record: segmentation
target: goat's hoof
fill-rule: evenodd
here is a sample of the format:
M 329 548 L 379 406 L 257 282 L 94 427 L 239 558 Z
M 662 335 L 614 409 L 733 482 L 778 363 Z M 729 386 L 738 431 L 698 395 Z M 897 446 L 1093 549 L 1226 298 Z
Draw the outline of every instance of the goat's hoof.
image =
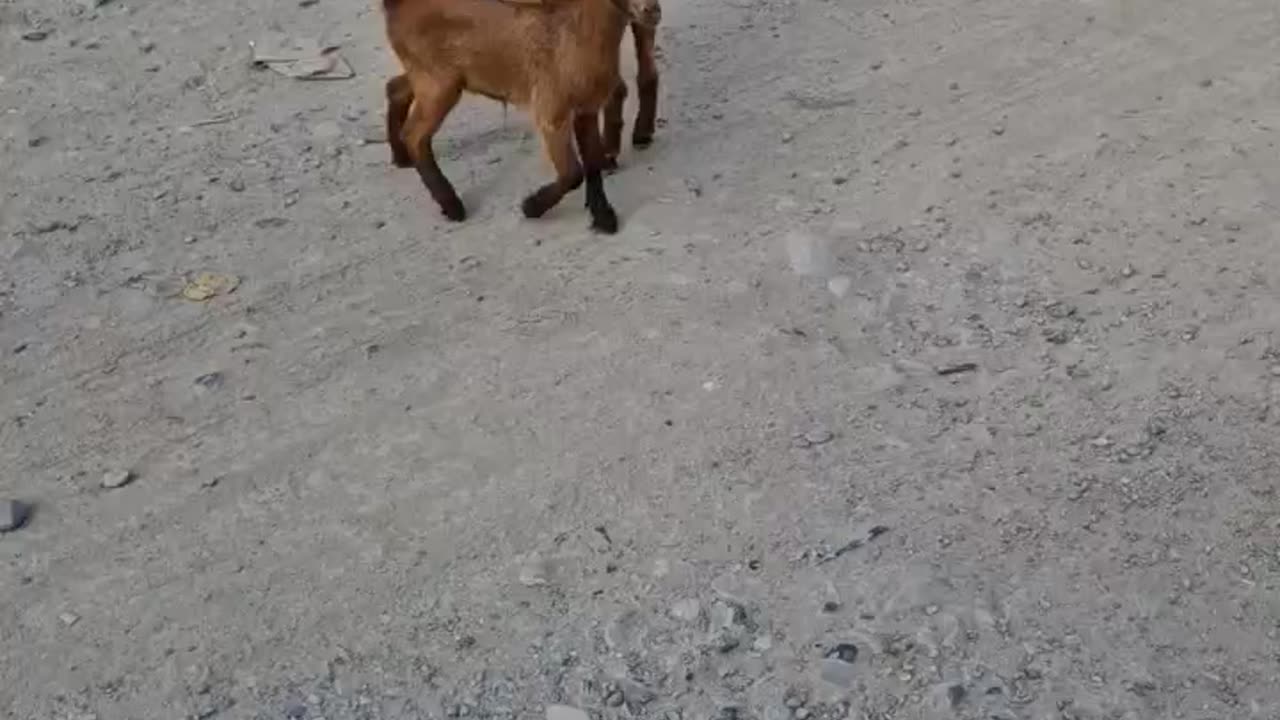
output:
M 601 166 L 602 171 L 606 173 L 611 173 L 616 172 L 619 168 L 619 164 L 615 153 L 606 156 Z
M 591 228 L 598 233 L 613 235 L 619 230 L 619 221 L 615 211 L 610 207 L 607 206 L 602 209 L 592 212 L 592 219 Z
M 650 134 L 634 134 L 632 140 L 634 147 L 642 149 L 647 148 L 653 144 L 653 136 Z
M 463 222 L 466 218 L 466 211 L 464 206 L 460 200 L 455 199 L 454 201 L 441 204 L 441 209 L 445 217 L 449 220 L 455 222 Z
M 555 204 L 546 197 L 549 194 L 540 189 L 524 198 L 521 204 L 521 208 L 525 217 L 529 219 L 535 219 L 540 218 Z
M 393 153 L 392 158 L 392 164 L 398 168 L 411 168 L 415 166 L 411 158 L 406 154 L 402 155 Z

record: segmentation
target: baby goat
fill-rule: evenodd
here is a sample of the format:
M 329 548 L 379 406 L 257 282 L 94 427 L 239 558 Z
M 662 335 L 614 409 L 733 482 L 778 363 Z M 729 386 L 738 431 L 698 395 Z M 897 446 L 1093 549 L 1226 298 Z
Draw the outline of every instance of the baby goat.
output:
M 625 28 L 632 22 L 655 26 L 660 16 L 657 0 L 545 0 L 537 6 L 492 0 L 383 0 L 388 39 L 405 72 L 387 81 L 387 134 L 395 164 L 415 167 L 427 189 L 449 220 L 460 221 L 466 217 L 465 207 L 435 159 L 431 140 L 465 91 L 528 108 L 558 175 L 555 181 L 539 187 L 522 201 L 522 212 L 529 218 L 540 217 L 586 180 L 586 203 L 595 230 L 616 233 L 619 220 L 604 194 L 602 174 L 607 162 L 598 116 L 620 87 L 619 48 Z

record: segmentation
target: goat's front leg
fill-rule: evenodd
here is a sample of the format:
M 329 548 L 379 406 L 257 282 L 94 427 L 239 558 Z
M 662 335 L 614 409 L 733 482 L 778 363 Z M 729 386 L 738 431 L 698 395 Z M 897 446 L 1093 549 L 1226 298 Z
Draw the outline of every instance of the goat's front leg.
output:
M 443 87 L 427 81 L 414 85 L 412 104 L 404 133 L 407 146 L 416 148 L 415 166 L 423 183 L 448 219 L 457 222 L 464 220 L 466 216 L 465 208 L 452 185 L 440 168 L 435 158 L 432 143 L 433 137 L 442 125 L 445 118 L 461 97 L 461 83 L 454 83 Z
M 652 143 L 656 124 L 656 106 L 659 78 L 656 59 L 656 27 L 632 23 L 631 27 L 637 56 L 637 76 L 638 110 L 632 137 L 633 146 L 640 148 L 647 147 Z
M 522 201 L 522 211 L 527 218 L 539 218 L 561 201 L 564 195 L 580 186 L 583 178 L 582 169 L 573 150 L 570 121 L 566 118 L 538 123 L 544 148 L 557 173 L 556 180 L 538 188 Z
M 597 112 L 577 114 L 574 119 L 574 129 L 585 172 L 586 196 L 586 204 L 592 218 L 592 229 L 607 234 L 617 233 L 619 223 L 616 213 L 606 197 L 603 186 L 603 172 L 606 160 L 604 143 L 600 135 Z
M 407 75 L 401 74 L 389 79 L 386 84 L 387 109 L 386 114 L 386 138 L 391 150 L 393 165 L 404 168 L 413 167 L 414 163 L 403 136 L 403 129 L 413 101 L 413 91 Z

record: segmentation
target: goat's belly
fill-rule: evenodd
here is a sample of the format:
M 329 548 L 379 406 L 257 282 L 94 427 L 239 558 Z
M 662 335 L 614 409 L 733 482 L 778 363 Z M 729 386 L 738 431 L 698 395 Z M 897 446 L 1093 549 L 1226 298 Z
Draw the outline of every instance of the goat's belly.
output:
M 476 94 L 503 102 L 518 105 L 527 105 L 529 100 L 528 93 L 528 85 L 523 66 L 518 62 L 514 62 L 495 54 L 487 56 L 472 63 L 464 70 L 466 89 Z

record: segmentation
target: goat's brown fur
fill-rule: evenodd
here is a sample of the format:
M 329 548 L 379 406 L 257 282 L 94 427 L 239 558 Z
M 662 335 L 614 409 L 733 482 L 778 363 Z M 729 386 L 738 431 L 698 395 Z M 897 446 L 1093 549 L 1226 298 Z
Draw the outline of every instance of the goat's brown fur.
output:
M 434 157 L 432 139 L 465 90 L 529 109 L 557 174 L 556 180 L 535 190 L 522 202 L 526 217 L 540 217 L 585 180 L 593 228 L 605 232 L 616 232 L 617 218 L 604 193 L 601 174 L 608 162 L 598 120 L 599 113 L 615 96 L 621 80 L 618 74 L 619 44 L 627 26 L 637 19 L 658 22 L 657 0 L 543 0 L 537 5 L 491 0 L 384 0 L 388 39 L 405 72 L 387 81 L 387 134 L 395 164 L 415 166 L 425 186 L 450 220 L 465 219 L 465 208 Z

